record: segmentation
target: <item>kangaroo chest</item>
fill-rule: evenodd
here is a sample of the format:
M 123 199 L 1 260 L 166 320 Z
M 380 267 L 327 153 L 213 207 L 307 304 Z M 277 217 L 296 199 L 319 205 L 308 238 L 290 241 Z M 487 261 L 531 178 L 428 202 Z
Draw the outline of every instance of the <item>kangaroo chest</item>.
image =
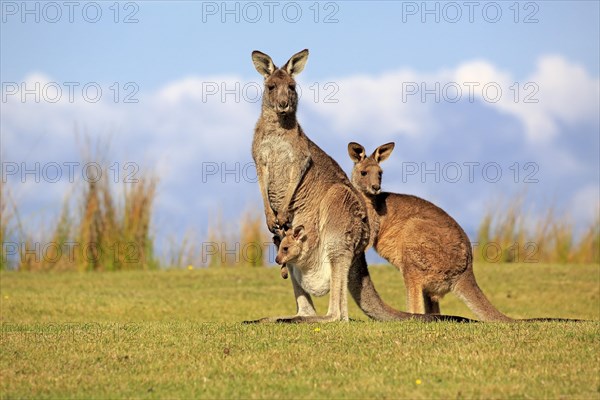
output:
M 299 146 L 295 145 L 293 140 L 285 135 L 267 135 L 260 143 L 258 147 L 257 158 L 258 163 L 257 168 L 262 168 L 266 176 L 268 200 L 273 210 L 279 210 L 281 204 L 290 185 L 291 179 L 289 171 L 301 164 L 304 160 L 306 156 Z
M 301 262 L 292 266 L 292 272 L 296 280 L 304 290 L 313 296 L 320 297 L 325 295 L 330 292 L 331 269 L 330 263 L 326 260 L 322 260 L 321 262 L 315 263 L 303 263 Z

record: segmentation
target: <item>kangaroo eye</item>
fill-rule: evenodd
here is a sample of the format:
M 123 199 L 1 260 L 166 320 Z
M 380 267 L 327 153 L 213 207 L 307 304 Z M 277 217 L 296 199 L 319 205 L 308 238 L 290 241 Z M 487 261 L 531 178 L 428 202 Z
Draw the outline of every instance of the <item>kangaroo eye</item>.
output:
M 288 251 L 288 247 L 284 247 L 282 248 L 283 252 L 287 252 Z
M 366 173 L 368 172 L 364 171 L 359 172 L 361 173 L 361 176 L 365 176 L 368 174 Z
M 290 84 L 289 87 L 290 90 L 295 90 L 296 86 L 295 84 Z
M 268 85 L 267 87 L 269 91 L 271 91 L 275 89 L 275 85 Z
M 380 173 L 378 174 L 381 179 L 382 176 L 382 172 L 378 172 Z

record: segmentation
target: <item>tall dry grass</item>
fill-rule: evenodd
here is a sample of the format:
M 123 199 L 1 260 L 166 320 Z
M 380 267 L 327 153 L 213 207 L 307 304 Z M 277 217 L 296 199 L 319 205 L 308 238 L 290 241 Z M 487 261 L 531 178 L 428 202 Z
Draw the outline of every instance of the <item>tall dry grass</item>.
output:
M 154 269 L 158 267 L 158 262 L 154 254 L 150 225 L 153 203 L 156 193 L 157 180 L 151 177 L 142 178 L 136 183 L 124 184 L 121 201 L 107 178 L 103 178 L 96 182 L 85 182 L 80 199 L 66 198 L 60 215 L 53 231 L 47 239 L 38 244 L 39 252 L 22 252 L 20 259 L 19 269 L 40 271 L 57 270 L 102 271 L 111 271 L 133 269 Z M 33 249 L 36 245 L 31 239 L 26 238 L 25 248 Z
M 2 246 L 0 249 L 0 270 L 4 270 L 8 268 L 9 262 L 5 244 L 11 240 L 14 234 L 14 222 L 17 216 L 15 215 L 16 209 L 12 200 L 7 183 L 0 179 L 0 242 Z
M 267 265 L 267 261 L 273 260 L 266 260 L 268 248 L 268 245 L 271 241 L 271 237 L 267 234 L 267 230 L 264 224 L 264 217 L 262 213 L 256 209 L 252 209 L 245 212 L 241 220 L 240 227 L 241 261 L 246 265 L 254 267 Z
M 259 267 L 271 264 L 274 260 L 269 259 L 269 251 L 272 241 L 264 224 L 262 209 L 255 207 L 249 207 L 236 218 L 232 220 L 225 221 L 221 208 L 210 215 L 208 221 L 208 230 L 205 238 L 201 240 L 195 232 L 189 231 L 179 240 L 173 239 L 169 240 L 169 248 L 165 265 L 171 267 L 208 267 L 212 268 L 227 267 Z
M 19 253 L 16 265 L 19 270 L 30 271 L 59 271 L 66 270 L 89 271 L 111 271 L 131 269 L 154 269 L 158 267 L 158 261 L 155 255 L 151 226 L 152 209 L 156 195 L 157 179 L 152 175 L 139 176 L 130 183 L 111 182 L 108 166 L 103 160 L 102 156 L 107 150 L 98 146 L 94 148 L 88 143 L 88 147 L 82 152 L 85 163 L 93 162 L 101 166 L 102 174 L 92 179 L 83 179 L 75 184 L 65 196 L 61 211 L 48 232 L 38 229 L 32 233 L 20 228 L 17 234 L 10 232 L 11 223 L 18 214 L 15 207 L 11 210 L 5 183 L 2 187 L 2 223 L 0 227 L 4 249 L 4 240 L 12 233 L 11 240 L 17 245 Z M 2 254 L 2 268 L 7 268 L 8 258 Z
M 489 210 L 484 216 L 477 233 L 477 245 L 474 252 L 475 261 L 485 262 L 566 263 L 600 263 L 600 213 L 590 223 L 583 234 L 577 234 L 574 223 L 567 213 L 557 213 L 554 207 L 549 208 L 542 216 L 534 217 L 525 206 L 525 200 L 523 196 L 518 196 Z
M 213 268 L 238 266 L 247 267 L 254 267 L 265 266 L 273 262 L 268 256 L 272 240 L 264 224 L 261 208 L 251 207 L 242 212 L 238 218 L 228 221 L 224 220 L 222 210 L 218 210 L 209 217 L 207 234 L 204 240 L 199 240 L 198 235 L 192 232 L 187 232 L 181 240 L 171 240 L 168 258 L 166 265 L 173 267 L 209 267 Z

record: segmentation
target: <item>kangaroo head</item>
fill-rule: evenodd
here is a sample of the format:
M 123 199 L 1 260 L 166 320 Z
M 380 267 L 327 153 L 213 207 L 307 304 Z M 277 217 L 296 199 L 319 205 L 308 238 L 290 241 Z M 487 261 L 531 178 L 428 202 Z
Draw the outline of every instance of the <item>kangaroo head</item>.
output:
M 351 176 L 352 184 L 360 191 L 365 194 L 371 195 L 375 195 L 379 194 L 381 190 L 382 170 L 379 164 L 388 158 L 394 148 L 395 144 L 392 142 L 379 146 L 368 158 L 363 146 L 351 141 L 348 145 L 348 152 L 350 157 L 353 161 L 354 165 Z
M 295 261 L 300 255 L 302 251 L 304 242 L 306 241 L 307 237 L 304 231 L 304 227 L 301 225 L 294 228 L 289 229 L 281 241 L 279 245 L 278 253 L 275 260 L 277 264 L 283 265 L 284 264 Z
M 264 78 L 263 107 L 270 109 L 280 115 L 294 114 L 297 110 L 298 98 L 294 76 L 298 74 L 304 69 L 308 56 L 308 48 L 293 55 L 282 68 L 277 68 L 274 64 L 270 56 L 259 51 L 252 51 L 252 58 L 254 65 L 257 70 Z

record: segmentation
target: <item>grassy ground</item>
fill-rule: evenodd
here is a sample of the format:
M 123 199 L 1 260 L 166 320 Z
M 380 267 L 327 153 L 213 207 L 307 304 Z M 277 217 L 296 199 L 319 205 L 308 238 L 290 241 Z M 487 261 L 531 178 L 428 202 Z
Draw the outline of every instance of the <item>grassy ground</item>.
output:
M 290 282 L 281 280 L 277 269 L 251 268 L 166 271 L 128 271 L 116 273 L 2 273 L 0 289 L 2 333 L 0 351 L 0 394 L 2 398 L 189 398 L 193 397 L 212 398 L 343 398 L 598 398 L 600 394 L 600 269 L 597 265 L 577 266 L 505 264 L 477 266 L 476 273 L 480 285 L 497 307 L 512 317 L 561 317 L 590 319 L 594 322 L 574 323 L 473 324 L 374 323 L 366 320 L 353 303 L 349 314 L 360 321 L 322 325 L 241 325 L 239 321 L 271 315 L 292 314 L 295 310 Z M 405 309 L 401 275 L 391 267 L 371 268 L 377 286 L 383 297 L 396 307 Z M 442 303 L 442 312 L 469 316 L 473 315 L 451 294 Z M 317 306 L 321 313 L 326 310 L 326 299 L 319 299 Z

